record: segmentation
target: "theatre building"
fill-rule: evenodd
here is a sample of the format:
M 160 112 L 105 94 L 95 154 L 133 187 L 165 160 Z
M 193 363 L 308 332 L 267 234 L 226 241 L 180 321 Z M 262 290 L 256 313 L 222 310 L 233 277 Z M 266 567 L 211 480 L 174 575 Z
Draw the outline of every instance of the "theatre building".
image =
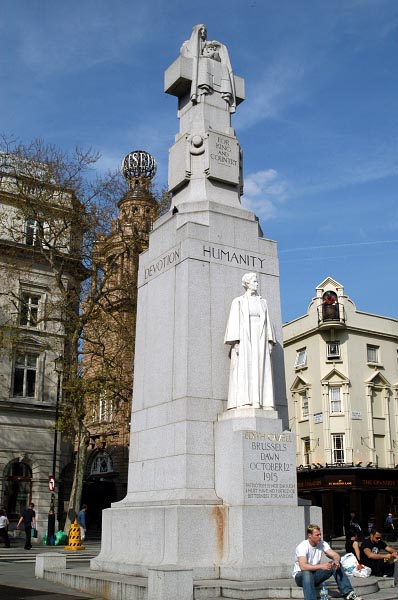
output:
M 352 510 L 356 513 L 365 532 L 370 521 L 383 528 L 387 512 L 398 513 L 398 319 L 361 312 L 349 297 L 345 295 L 343 285 L 329 277 L 317 287 L 306 314 L 283 325 L 286 378 L 290 428 L 296 435 L 296 453 L 299 496 L 323 508 L 323 529 L 325 535 L 338 536 L 343 535 Z

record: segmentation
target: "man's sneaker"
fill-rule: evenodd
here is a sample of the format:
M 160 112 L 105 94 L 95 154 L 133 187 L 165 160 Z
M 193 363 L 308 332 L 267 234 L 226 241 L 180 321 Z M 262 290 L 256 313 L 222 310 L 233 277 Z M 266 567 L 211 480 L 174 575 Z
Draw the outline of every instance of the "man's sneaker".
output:
M 346 600 L 363 600 L 363 598 L 358 595 L 355 591 L 352 591 L 346 596 Z

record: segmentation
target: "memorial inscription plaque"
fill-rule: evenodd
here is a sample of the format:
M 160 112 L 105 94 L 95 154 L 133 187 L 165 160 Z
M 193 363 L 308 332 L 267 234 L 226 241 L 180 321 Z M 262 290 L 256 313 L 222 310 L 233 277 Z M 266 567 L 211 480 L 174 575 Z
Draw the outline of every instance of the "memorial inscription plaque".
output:
M 264 433 L 249 431 L 242 432 L 244 483 L 244 498 L 246 504 L 293 505 L 297 504 L 297 488 L 295 462 L 295 448 L 294 437 L 290 432 L 274 433 Z

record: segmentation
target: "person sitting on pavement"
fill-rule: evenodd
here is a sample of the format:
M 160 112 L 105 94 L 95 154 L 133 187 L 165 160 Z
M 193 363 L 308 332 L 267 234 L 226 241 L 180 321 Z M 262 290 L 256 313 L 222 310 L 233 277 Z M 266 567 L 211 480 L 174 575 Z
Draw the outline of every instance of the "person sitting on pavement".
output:
M 398 556 L 396 549 L 392 546 L 385 543 L 382 539 L 382 535 L 375 526 L 370 531 L 370 537 L 361 543 L 360 552 L 361 563 L 371 568 L 373 575 L 381 577 L 394 576 L 394 562 L 397 560 Z
M 353 589 L 351 584 L 345 572 L 340 563 L 340 556 L 330 547 L 328 543 L 322 540 L 320 526 L 315 524 L 310 524 L 307 528 L 307 532 L 308 538 L 302 542 L 296 547 L 295 558 L 295 563 L 293 571 L 293 577 L 297 585 L 303 588 L 304 600 L 317 600 L 316 586 L 327 580 L 333 575 L 335 579 L 340 592 L 346 600 L 363 600 Z M 321 563 L 323 552 L 332 562 Z

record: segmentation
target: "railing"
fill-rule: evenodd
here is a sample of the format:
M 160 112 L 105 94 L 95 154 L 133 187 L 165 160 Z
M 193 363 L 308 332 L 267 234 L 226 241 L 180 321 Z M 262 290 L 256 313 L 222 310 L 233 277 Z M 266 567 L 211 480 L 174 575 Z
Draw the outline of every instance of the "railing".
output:
M 324 303 L 318 307 L 318 325 L 328 324 L 335 323 L 341 324 L 345 324 L 346 318 L 345 310 L 343 305 L 337 302 L 332 304 Z

